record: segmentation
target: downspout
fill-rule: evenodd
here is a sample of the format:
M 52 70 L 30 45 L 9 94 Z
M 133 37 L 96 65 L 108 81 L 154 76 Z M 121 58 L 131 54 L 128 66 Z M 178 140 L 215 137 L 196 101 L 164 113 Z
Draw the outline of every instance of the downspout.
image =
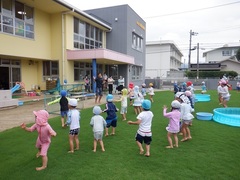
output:
M 73 9 L 69 11 L 62 12 L 62 84 L 64 84 L 64 80 L 66 79 L 65 70 L 65 45 L 66 47 L 65 42 L 65 18 L 64 18 L 66 14 L 73 12 L 74 12 L 74 9 Z

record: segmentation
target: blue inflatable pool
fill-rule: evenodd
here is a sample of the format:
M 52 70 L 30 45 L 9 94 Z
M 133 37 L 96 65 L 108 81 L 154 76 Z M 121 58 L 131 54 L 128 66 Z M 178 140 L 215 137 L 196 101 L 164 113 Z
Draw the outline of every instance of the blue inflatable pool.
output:
M 204 112 L 199 112 L 197 113 L 196 113 L 198 121 L 199 120 L 212 120 L 213 114 L 212 113 Z
M 210 101 L 210 95 L 208 94 L 195 94 L 195 102 L 206 102 Z
M 214 115 L 213 116 L 213 120 L 219 123 L 228 125 L 233 126 L 240 127 L 240 108 L 234 107 L 230 107 L 226 108 L 217 108 L 213 110 Z

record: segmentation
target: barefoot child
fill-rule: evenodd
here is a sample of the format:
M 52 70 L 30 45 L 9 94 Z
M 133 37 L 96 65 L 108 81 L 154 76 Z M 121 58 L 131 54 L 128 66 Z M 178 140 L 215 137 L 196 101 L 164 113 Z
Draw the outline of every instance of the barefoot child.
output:
M 176 96 L 176 100 L 178 100 L 181 104 L 180 113 L 181 111 L 182 127 L 183 139 L 180 141 L 184 142 L 190 139 L 192 139 L 191 134 L 189 127 L 189 126 L 192 122 L 192 120 L 194 117 L 191 113 L 194 111 L 191 106 L 188 97 L 184 94 L 179 94 L 179 96 Z
M 67 118 L 68 109 L 69 111 L 68 104 L 68 99 L 66 98 L 67 94 L 68 93 L 64 90 L 61 90 L 60 95 L 61 93 L 61 98 L 59 104 L 60 102 L 60 107 L 61 117 L 62 127 L 66 126 L 65 125 L 65 115 Z
M 128 91 L 125 87 L 123 90 L 122 88 L 122 95 L 120 99 L 115 101 L 117 102 L 121 102 L 121 109 L 120 114 L 122 114 L 123 121 L 126 121 L 127 105 L 127 99 L 128 95 L 127 97 Z
M 147 100 L 144 100 L 142 104 L 143 111 L 137 116 L 137 121 L 133 122 L 134 121 L 128 121 L 128 124 L 140 125 L 136 135 L 136 141 L 140 151 L 140 155 L 144 153 L 144 148 L 143 150 L 142 143 L 144 142 L 146 146 L 146 151 L 145 156 L 148 157 L 150 156 L 150 146 L 152 139 L 152 134 L 151 130 L 153 114 L 150 110 L 151 106 L 151 101 Z
M 33 112 L 35 116 L 35 124 L 30 127 L 26 127 L 25 123 L 22 124 L 21 127 L 23 129 L 30 132 L 37 130 L 38 134 L 38 137 L 36 142 L 36 146 L 38 149 L 39 150 L 37 154 L 36 155 L 37 159 L 40 156 L 42 156 L 42 165 L 41 167 L 37 167 L 36 170 L 39 171 L 44 169 L 47 168 L 48 158 L 47 154 L 49 146 L 50 146 L 51 142 L 51 136 L 56 136 L 56 133 L 51 127 L 48 123 L 49 113 L 45 110 L 40 110 L 38 111 L 33 111 Z
M 93 109 L 93 114 L 95 115 L 91 118 L 90 125 L 91 127 L 92 125 L 94 137 L 93 150 L 93 152 L 96 152 L 97 144 L 98 141 L 100 145 L 103 152 L 105 151 L 103 142 L 102 140 L 104 128 L 105 128 L 107 124 L 104 118 L 100 115 L 102 112 L 101 108 L 99 106 L 95 106 Z
M 181 105 L 179 101 L 175 100 L 173 102 L 172 100 L 171 107 L 172 107 L 171 112 L 168 112 L 167 114 L 167 107 L 165 104 L 163 107 L 163 116 L 167 118 L 169 118 L 169 123 L 166 128 L 167 132 L 168 130 L 167 137 L 169 144 L 170 145 L 165 147 L 167 148 L 173 148 L 174 145 L 173 145 L 171 136 L 175 137 L 174 138 L 175 143 L 175 147 L 178 147 L 178 138 L 177 134 L 180 130 L 180 115 L 181 117 L 180 109 Z
M 150 97 L 151 102 L 154 102 L 153 97 L 155 95 L 153 85 L 153 83 L 149 83 L 149 88 L 148 89 L 149 93 L 148 93 Z
M 142 107 L 142 102 L 144 98 L 140 91 L 139 90 L 139 86 L 135 86 L 134 89 L 134 96 L 132 97 L 130 97 L 134 100 L 133 105 L 136 116 L 137 115 L 142 111 L 141 105 Z
M 112 125 L 112 130 L 111 135 L 115 135 L 115 131 L 117 124 L 117 117 L 116 113 L 118 110 L 113 102 L 113 95 L 109 94 L 108 94 L 106 98 L 107 101 L 106 108 L 103 112 L 107 112 L 106 123 L 107 123 L 105 135 L 106 136 L 110 135 L 108 134 L 108 130 Z
M 68 103 L 69 107 L 68 118 L 66 124 L 67 125 L 70 127 L 69 135 L 69 139 L 70 151 L 69 149 L 68 153 L 74 153 L 74 150 L 78 150 L 79 150 L 79 141 L 78 137 L 80 130 L 80 112 L 76 109 L 77 105 L 78 104 L 76 99 L 69 99 Z M 74 149 L 74 140 L 75 140 L 76 148 Z
M 129 84 L 128 93 L 130 101 L 130 106 L 134 105 L 133 104 L 133 100 L 132 97 L 134 96 L 134 92 L 133 87 L 134 89 L 134 85 L 131 81 Z

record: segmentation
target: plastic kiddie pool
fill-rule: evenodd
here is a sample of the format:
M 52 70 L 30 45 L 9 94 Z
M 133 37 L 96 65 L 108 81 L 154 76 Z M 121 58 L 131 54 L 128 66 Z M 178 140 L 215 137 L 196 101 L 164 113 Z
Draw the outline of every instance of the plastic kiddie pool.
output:
M 240 108 L 234 107 L 230 107 L 232 108 L 217 108 L 213 110 L 214 115 L 213 116 L 213 120 L 219 123 L 228 125 L 233 126 L 240 127 Z
M 212 120 L 213 114 L 212 113 L 204 112 L 199 112 L 197 113 L 196 113 L 198 121 L 199 120 Z
M 210 101 L 210 95 L 208 94 L 195 94 L 195 97 L 196 101 L 194 102 L 205 102 Z

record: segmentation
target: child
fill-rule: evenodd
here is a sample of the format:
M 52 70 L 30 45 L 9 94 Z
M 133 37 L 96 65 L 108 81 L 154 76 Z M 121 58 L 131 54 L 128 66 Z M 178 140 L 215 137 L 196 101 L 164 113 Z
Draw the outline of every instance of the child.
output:
M 190 139 L 192 139 L 190 131 L 189 126 L 192 122 L 192 119 L 195 117 L 190 113 L 194 111 L 193 110 L 191 106 L 188 98 L 185 94 L 181 94 L 181 96 L 179 93 L 179 96 L 176 96 L 176 100 L 178 100 L 181 104 L 180 113 L 181 111 L 182 126 L 183 140 L 182 138 L 181 142 L 184 142 Z
M 90 124 L 93 128 L 94 139 L 93 148 L 93 152 L 96 152 L 97 144 L 98 141 L 100 145 L 103 152 L 105 151 L 103 142 L 102 140 L 104 128 L 105 128 L 107 124 L 106 123 L 105 119 L 100 115 L 102 112 L 101 108 L 99 106 L 95 106 L 93 109 L 93 113 L 94 115 L 91 119 Z
M 63 128 L 65 125 L 65 115 L 66 117 L 69 109 L 68 108 L 68 99 L 66 98 L 67 94 L 68 93 L 64 90 L 61 90 L 60 95 L 61 93 L 61 98 L 59 103 L 60 105 L 61 118 L 62 126 Z
M 204 80 L 202 83 L 201 90 L 202 88 L 201 94 L 203 94 L 207 92 L 207 90 Z
M 122 91 L 122 95 L 119 101 L 118 99 L 117 102 L 121 101 L 121 109 L 120 114 L 122 114 L 123 121 L 126 121 L 127 105 L 127 97 L 128 91 L 125 87 Z
M 55 101 L 48 102 L 47 106 L 48 105 L 51 105 L 57 103 L 61 104 L 60 105 L 60 109 L 61 117 L 62 127 L 66 126 L 65 125 L 64 120 L 65 122 L 65 118 L 63 117 L 67 116 L 68 110 L 68 99 L 70 99 L 65 96 L 67 96 L 67 92 L 65 90 L 61 90 L 60 95 L 61 93 L 61 97 L 54 100 Z
M 134 105 L 133 104 L 133 100 L 132 97 L 134 96 L 134 92 L 133 87 L 134 89 L 134 85 L 131 81 L 131 83 L 129 83 L 128 93 L 130 101 L 130 106 Z
M 151 130 L 153 114 L 150 110 L 151 108 L 151 101 L 147 100 L 144 100 L 142 104 L 143 112 L 140 113 L 137 117 L 137 121 L 133 122 L 134 121 L 128 121 L 128 125 L 129 124 L 139 125 L 139 129 L 137 131 L 136 137 L 136 141 L 140 151 L 140 155 L 144 153 L 144 148 L 143 150 L 142 143 L 144 142 L 146 146 L 146 151 L 145 155 L 146 157 L 150 157 L 150 146 L 152 139 L 152 134 Z
M 166 127 L 167 132 L 168 130 L 167 137 L 169 143 L 169 146 L 166 146 L 166 148 L 173 148 L 173 146 L 178 147 L 178 138 L 177 134 L 180 130 L 180 115 L 181 117 L 180 109 L 181 105 L 179 101 L 175 100 L 173 102 L 172 100 L 171 107 L 172 107 L 171 112 L 167 113 L 167 107 L 165 104 L 163 107 L 163 116 L 169 118 L 169 122 L 168 127 Z M 171 136 L 173 135 L 175 141 L 175 145 L 173 145 Z
M 222 98 L 222 103 L 223 107 L 225 107 L 226 109 L 228 101 L 230 100 L 230 96 L 231 96 L 228 89 L 227 81 L 223 79 L 221 79 L 221 87 L 222 87 L 220 92 L 219 93 L 221 94 Z
M 146 84 L 144 83 L 143 82 L 141 92 L 143 96 L 146 96 Z
M 108 129 L 109 129 L 111 125 L 112 127 L 112 131 L 111 135 L 115 135 L 115 129 L 117 125 L 117 117 L 116 113 L 118 110 L 113 102 L 113 95 L 109 94 L 108 94 L 106 98 L 107 103 L 106 104 L 106 109 L 102 112 L 107 112 L 106 123 L 107 123 L 105 135 L 106 137 L 110 134 L 108 134 Z
M 141 108 L 143 99 L 144 99 L 142 95 L 139 91 L 139 87 L 137 86 L 135 86 L 134 89 L 134 96 L 130 98 L 134 99 L 134 103 L 133 103 L 135 114 L 138 115 L 142 110 Z
M 76 99 L 69 99 L 68 103 L 69 107 L 68 118 L 66 124 L 66 125 L 70 126 L 69 136 L 69 140 L 70 150 L 69 149 L 68 153 L 74 153 L 74 139 L 75 141 L 76 146 L 75 150 L 79 150 L 79 142 L 78 135 L 80 131 L 80 113 L 76 108 L 78 103 Z
M 21 126 L 21 128 L 27 131 L 32 132 L 36 130 L 38 131 L 38 137 L 36 142 L 36 146 L 38 149 L 39 150 L 37 154 L 36 155 L 37 159 L 40 156 L 42 156 L 42 166 L 35 169 L 38 171 L 40 171 L 46 168 L 47 168 L 48 159 L 47 155 L 48 149 L 51 143 L 51 136 L 55 136 L 57 135 L 56 133 L 48 123 L 49 113 L 45 110 L 41 110 L 37 111 L 33 111 L 33 112 L 35 116 L 35 124 L 30 127 L 26 127 L 26 125 L 24 122 Z
M 174 96 L 177 92 L 179 92 L 179 88 L 177 83 L 176 81 L 173 85 Z
M 153 100 L 154 92 L 153 83 L 149 83 L 149 90 L 148 88 L 149 93 L 148 93 L 150 97 L 151 102 L 155 102 Z
M 221 79 L 218 83 L 217 91 L 218 93 L 218 97 L 219 105 L 222 105 L 223 100 L 221 92 L 222 92 Z

